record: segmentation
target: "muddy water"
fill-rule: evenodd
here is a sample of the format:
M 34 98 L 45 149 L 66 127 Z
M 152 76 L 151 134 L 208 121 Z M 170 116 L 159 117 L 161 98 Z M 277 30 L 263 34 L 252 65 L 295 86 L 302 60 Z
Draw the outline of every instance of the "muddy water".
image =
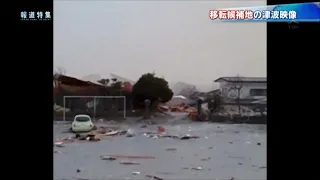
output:
M 75 142 L 67 145 L 63 148 L 54 148 L 62 153 L 54 153 L 54 175 L 55 179 L 139 179 L 145 179 L 146 174 L 157 176 L 166 179 L 231 179 L 232 177 L 236 179 L 266 179 L 266 129 L 264 125 L 227 125 L 207 123 L 171 123 L 164 126 L 168 133 L 177 135 L 187 133 L 193 135 L 199 135 L 201 139 L 191 140 L 157 139 L 148 138 L 142 135 L 130 138 L 121 136 L 113 137 L 97 142 Z M 121 165 L 118 160 L 112 161 L 100 160 L 100 155 L 107 155 L 109 154 L 138 155 L 151 156 L 155 156 L 155 159 L 133 160 L 140 163 L 140 165 Z M 55 137 L 65 137 L 70 135 L 64 132 L 70 125 L 54 125 Z M 140 128 L 138 124 L 130 128 L 141 134 L 145 131 L 155 131 L 156 125 L 145 128 Z M 202 167 L 202 170 L 193 170 L 186 168 Z M 140 175 L 133 175 L 134 170 L 140 172 Z M 167 151 L 169 147 L 177 150 Z M 76 172 L 78 168 L 81 172 Z

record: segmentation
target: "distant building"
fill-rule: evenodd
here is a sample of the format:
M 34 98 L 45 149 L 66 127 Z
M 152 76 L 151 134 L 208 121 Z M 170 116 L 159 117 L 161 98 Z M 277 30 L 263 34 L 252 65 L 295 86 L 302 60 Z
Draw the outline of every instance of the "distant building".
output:
M 220 84 L 220 88 L 222 97 L 227 101 L 231 102 L 239 98 L 242 102 L 250 102 L 265 98 L 266 98 L 267 94 L 267 79 L 264 77 L 221 77 L 213 81 Z M 240 92 L 240 96 L 238 96 L 238 90 L 238 88 Z

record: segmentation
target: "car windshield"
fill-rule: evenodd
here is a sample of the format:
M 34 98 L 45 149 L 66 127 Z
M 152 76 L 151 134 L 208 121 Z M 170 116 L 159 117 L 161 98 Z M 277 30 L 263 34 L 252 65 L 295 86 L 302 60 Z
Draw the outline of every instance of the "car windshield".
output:
M 75 121 L 80 122 L 89 122 L 90 120 L 90 118 L 88 117 L 76 117 Z

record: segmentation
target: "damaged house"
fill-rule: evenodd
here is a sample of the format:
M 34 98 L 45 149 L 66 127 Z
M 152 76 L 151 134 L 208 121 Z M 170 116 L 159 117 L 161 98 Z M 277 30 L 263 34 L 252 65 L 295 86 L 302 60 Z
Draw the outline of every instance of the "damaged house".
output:
M 267 95 L 267 78 L 265 77 L 241 77 L 235 76 L 237 77 L 221 77 L 217 79 L 213 82 L 218 83 L 219 83 L 221 93 L 224 100 L 224 102 L 231 103 L 235 102 L 235 100 L 240 99 L 241 104 L 248 104 L 254 101 L 256 101 L 262 99 L 266 99 Z
M 120 111 L 124 109 L 124 104 L 126 104 L 126 108 L 131 108 L 131 96 L 132 84 L 129 82 L 119 82 L 114 80 L 107 84 L 103 84 L 100 82 L 94 82 L 81 80 L 73 77 L 62 75 L 55 75 L 53 82 L 53 89 L 55 113 L 61 114 L 61 112 L 66 111 L 66 112 L 71 111 L 75 113 L 93 113 L 93 108 L 94 106 L 96 111 L 107 111 L 111 109 L 111 108 L 115 108 Z M 116 99 L 97 98 L 94 102 L 92 98 L 84 98 L 86 97 L 78 98 L 65 98 L 64 102 L 64 96 L 126 96 L 126 103 L 123 99 L 115 98 Z

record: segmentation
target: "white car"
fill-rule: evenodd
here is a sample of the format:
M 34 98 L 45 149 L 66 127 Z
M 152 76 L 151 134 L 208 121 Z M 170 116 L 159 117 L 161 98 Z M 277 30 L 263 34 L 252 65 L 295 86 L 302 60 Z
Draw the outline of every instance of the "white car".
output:
M 91 119 L 90 116 L 82 114 L 78 115 L 77 114 L 74 118 L 74 120 L 72 124 L 71 130 L 74 132 L 87 132 L 91 131 L 94 127 L 94 124 L 93 124 Z

